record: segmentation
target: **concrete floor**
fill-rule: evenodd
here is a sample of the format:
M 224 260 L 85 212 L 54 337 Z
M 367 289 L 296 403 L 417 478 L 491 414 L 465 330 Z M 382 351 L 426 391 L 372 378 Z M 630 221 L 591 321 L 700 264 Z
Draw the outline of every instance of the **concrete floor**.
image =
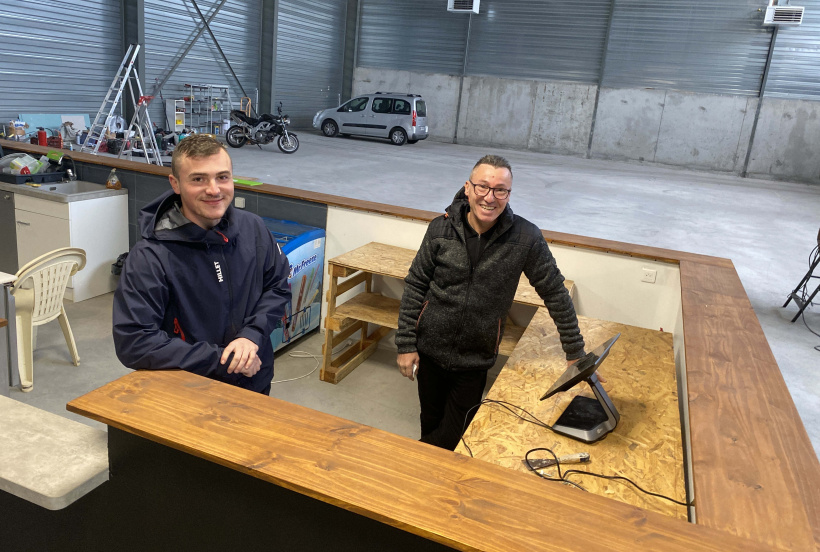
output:
M 275 146 L 249 147 L 231 151 L 235 175 L 289 187 L 414 208 L 442 211 L 465 180 L 476 159 L 487 153 L 500 153 L 510 160 L 514 173 L 511 207 L 543 229 L 729 258 L 735 265 L 816 450 L 820 454 L 820 352 L 814 349 L 820 342 L 801 322 L 789 323 L 797 306 L 781 307 L 787 295 L 805 273 L 820 224 L 820 186 L 739 178 L 731 175 L 680 170 L 665 167 L 455 145 L 426 141 L 398 148 L 380 140 L 348 138 L 329 139 L 309 131 L 299 131 L 301 147 L 294 155 L 283 155 Z M 76 336 L 82 360 L 81 367 L 72 367 L 57 323 L 41 327 L 35 359 L 35 388 L 29 395 L 12 389 L 11 397 L 63 415 L 67 401 L 127 372 L 114 356 L 110 327 L 111 294 L 66 307 Z M 383 349 L 337 386 L 320 382 L 316 372 L 307 378 L 275 385 L 271 395 L 413 438 L 418 438 L 416 386 L 396 373 L 393 353 Z M 297 349 L 320 355 L 322 335 L 315 332 L 277 357 L 275 379 L 285 379 L 309 372 L 317 361 L 287 356 Z M 807 324 L 820 333 L 820 310 L 815 305 L 804 315 Z

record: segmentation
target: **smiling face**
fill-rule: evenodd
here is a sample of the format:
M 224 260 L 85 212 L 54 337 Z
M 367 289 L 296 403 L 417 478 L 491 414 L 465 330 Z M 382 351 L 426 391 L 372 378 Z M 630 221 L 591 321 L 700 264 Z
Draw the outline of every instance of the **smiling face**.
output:
M 483 196 L 478 195 L 474 185 L 484 185 L 490 188 L 503 188 L 511 191 L 512 176 L 510 170 L 504 167 L 497 168 L 487 164 L 480 164 L 473 169 L 470 180 L 465 183 L 465 193 L 469 201 L 470 209 L 468 216 L 468 221 L 473 229 L 479 233 L 483 233 L 492 228 L 504 210 L 509 200 L 509 195 L 503 200 L 497 199 L 492 191 Z
M 224 215 L 234 196 L 231 159 L 225 149 L 220 149 L 210 156 L 196 157 L 184 156 L 178 160 L 176 170 L 177 176 L 170 175 L 169 179 L 174 192 L 180 195 L 182 203 L 181 211 L 187 219 L 205 229 L 209 229 L 217 225 Z

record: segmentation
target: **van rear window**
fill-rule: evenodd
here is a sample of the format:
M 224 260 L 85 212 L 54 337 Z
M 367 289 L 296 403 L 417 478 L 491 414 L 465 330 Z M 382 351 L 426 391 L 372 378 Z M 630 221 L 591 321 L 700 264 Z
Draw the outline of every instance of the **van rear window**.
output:
M 400 99 L 396 99 L 394 103 L 393 113 L 398 114 L 410 114 L 411 109 L 410 107 L 410 103 L 404 100 Z
M 416 103 L 416 108 L 418 117 L 425 117 L 427 116 L 426 109 L 426 105 L 425 101 L 421 100 L 417 100 Z

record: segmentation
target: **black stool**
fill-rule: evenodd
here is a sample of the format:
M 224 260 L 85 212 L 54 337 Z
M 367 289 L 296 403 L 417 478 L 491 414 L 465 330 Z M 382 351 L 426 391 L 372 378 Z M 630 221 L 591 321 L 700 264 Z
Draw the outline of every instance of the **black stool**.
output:
M 810 305 L 815 296 L 820 292 L 820 284 L 805 301 L 803 298 L 803 293 L 809 282 L 813 278 L 820 278 L 820 276 L 812 276 L 813 272 L 820 264 L 820 232 L 818 232 L 818 245 L 817 252 L 812 262 L 808 271 L 793 291 L 789 294 L 788 298 L 782 307 L 786 307 L 793 299 L 800 309 L 791 321 L 793 323 L 798 319 L 808 305 Z

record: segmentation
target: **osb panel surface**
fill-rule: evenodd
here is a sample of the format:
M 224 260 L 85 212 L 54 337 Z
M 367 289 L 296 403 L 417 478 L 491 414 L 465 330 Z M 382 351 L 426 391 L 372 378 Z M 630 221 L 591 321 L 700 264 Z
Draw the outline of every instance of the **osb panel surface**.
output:
M 341 265 L 376 274 L 403 279 L 407 274 L 416 254 L 415 250 L 388 245 L 375 242 L 373 242 L 328 260 L 329 264 Z
M 551 448 L 558 456 L 581 452 L 590 452 L 591 463 L 571 465 L 567 468 L 630 478 L 647 490 L 685 501 L 683 458 L 674 361 L 671 334 L 578 316 L 579 324 L 589 351 L 616 333 L 622 333 L 599 372 L 608 382 L 603 385 L 621 416 L 618 427 L 603 440 L 593 444 L 582 443 L 520 420 L 498 405 L 482 405 L 465 434 L 465 439 L 475 457 L 519 471 L 528 472 L 522 461 L 527 451 L 537 447 Z M 575 395 L 595 396 L 585 383 L 543 401 L 538 400 L 567 367 L 556 329 L 545 308 L 539 309 L 486 397 L 523 407 L 543 422 L 553 424 Z M 588 491 L 670 516 L 685 519 L 687 515 L 685 507 L 641 493 L 625 483 L 574 474 L 571 479 Z M 462 443 L 456 451 L 469 454 Z M 536 458 L 549 453 L 537 453 Z
M 531 286 L 526 276 L 522 273 L 514 299 L 516 303 L 526 304 L 538 307 L 544 306 L 544 302 L 537 293 L 533 286 Z M 571 280 L 565 280 L 563 283 L 574 299 L 574 282 Z
M 373 242 L 365 245 L 333 258 L 328 261 L 329 265 L 333 265 L 401 279 L 405 278 L 416 254 L 414 250 Z M 515 302 L 540 307 L 544 304 L 533 287 L 529 283 L 526 277 L 522 274 L 514 300 Z M 570 280 L 565 280 L 565 285 L 572 296 L 574 289 L 574 282 Z
M 383 296 L 376 293 L 361 293 L 337 307 L 335 314 L 331 317 L 337 324 L 333 329 L 345 327 L 348 323 L 347 318 L 369 322 L 394 329 L 398 329 L 398 316 L 400 301 L 396 299 Z

